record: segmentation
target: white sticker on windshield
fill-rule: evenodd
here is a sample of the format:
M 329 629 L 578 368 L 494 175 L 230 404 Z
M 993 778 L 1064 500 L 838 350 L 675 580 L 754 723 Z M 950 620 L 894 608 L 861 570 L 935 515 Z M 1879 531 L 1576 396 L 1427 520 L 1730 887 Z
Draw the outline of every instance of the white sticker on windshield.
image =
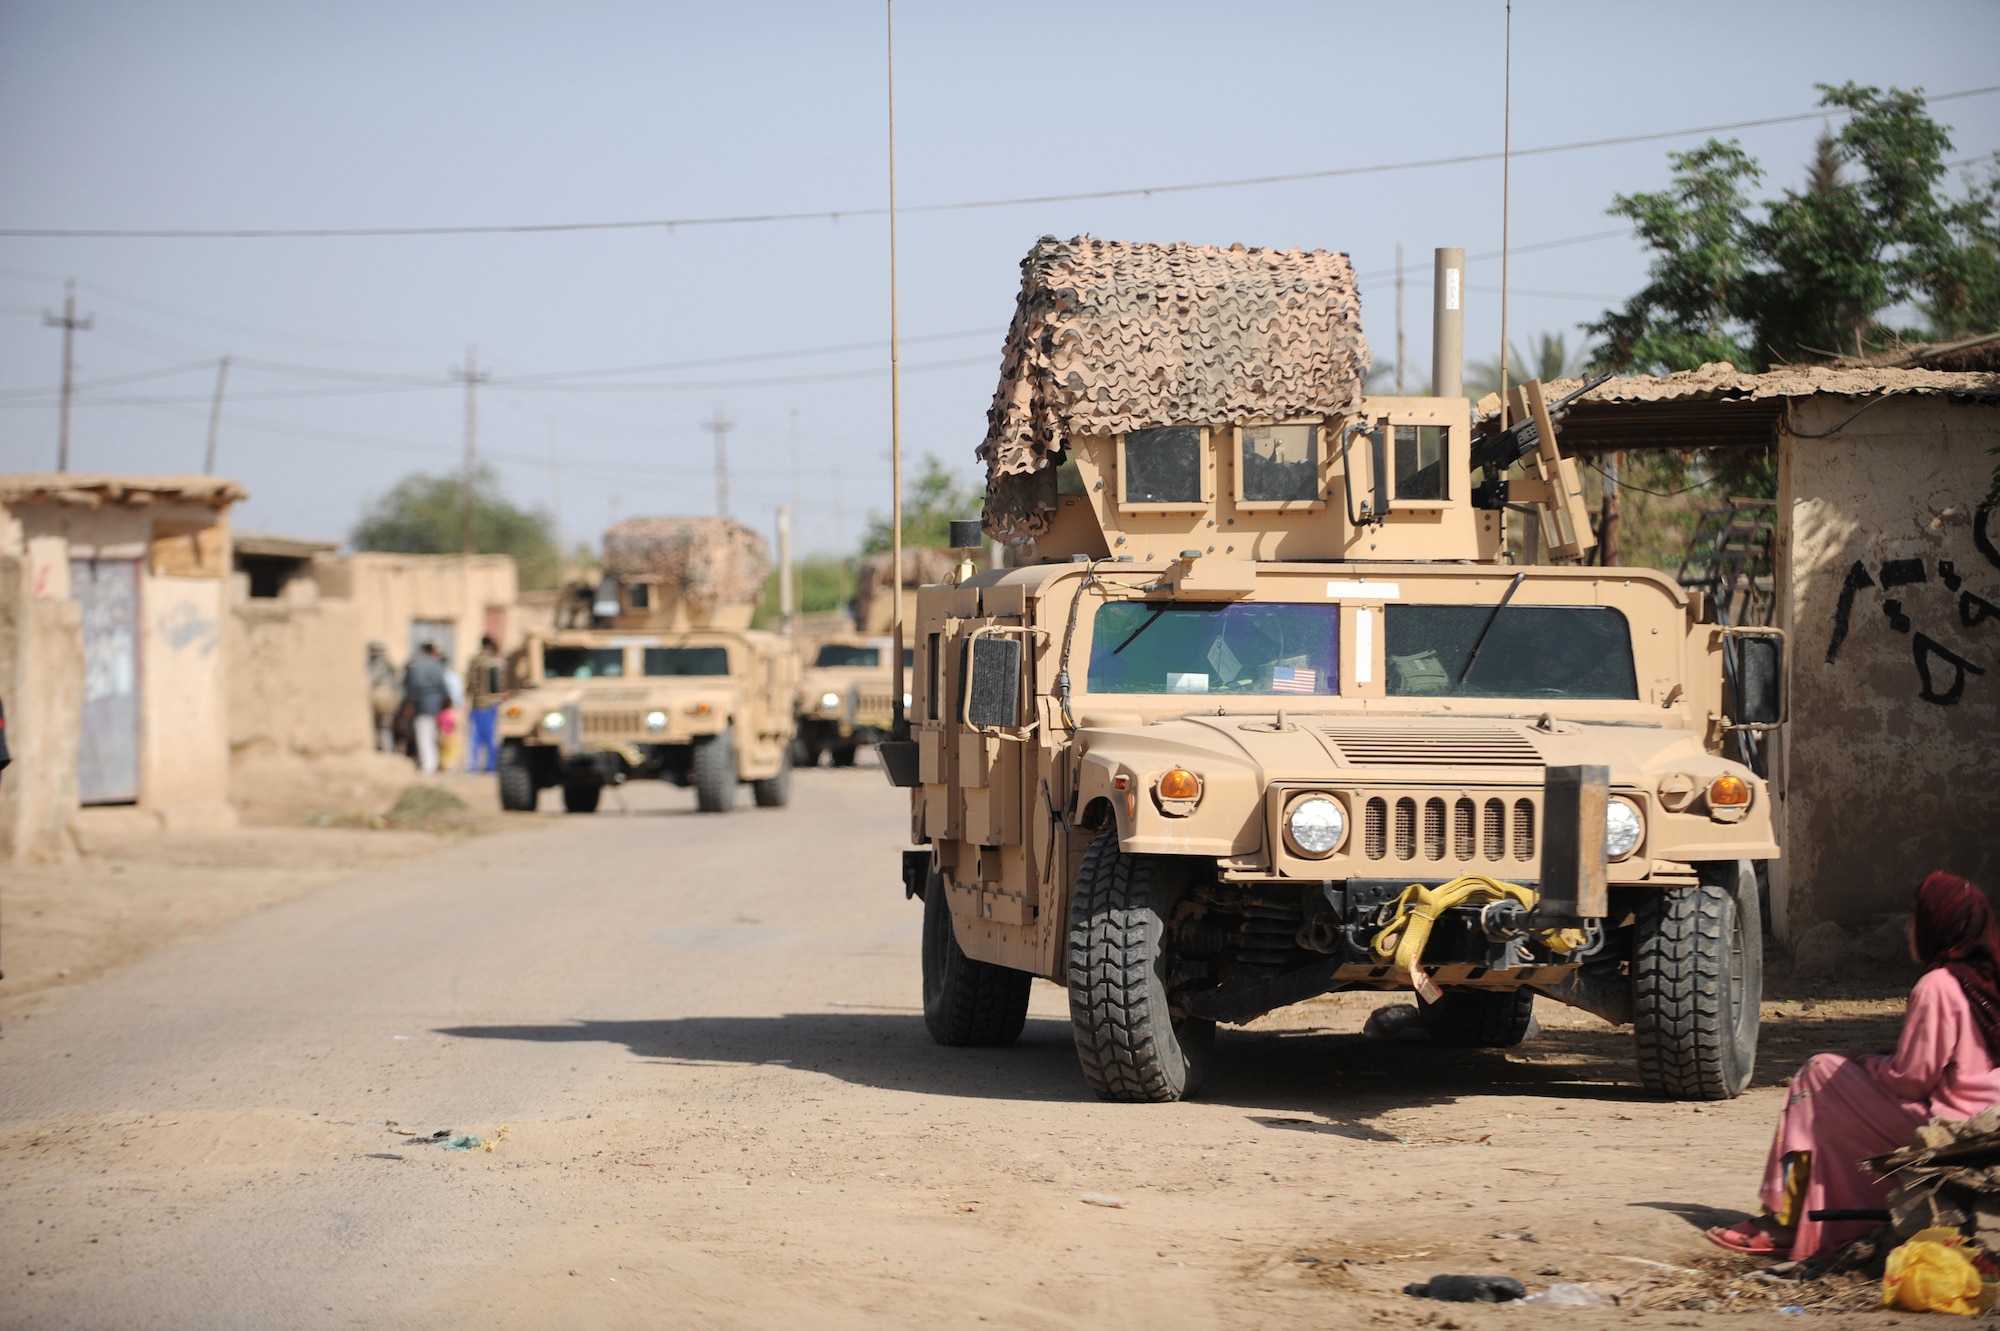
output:
M 1391 601 L 1400 599 L 1400 584 L 1393 582 L 1379 582 L 1348 580 L 1332 580 L 1327 583 L 1326 595 L 1330 598 L 1339 598 L 1375 601 Z
M 1354 676 L 1358 685 L 1372 682 L 1373 628 L 1373 611 L 1364 608 L 1356 610 L 1354 644 Z
M 1207 653 L 1207 659 L 1213 668 L 1216 675 L 1222 683 L 1226 684 L 1236 679 L 1241 669 L 1241 662 L 1224 640 L 1218 638 Z
M 1206 673 L 1193 672 L 1189 673 L 1177 672 L 1167 672 L 1166 677 L 1167 689 L 1168 693 L 1208 693 L 1209 677 Z

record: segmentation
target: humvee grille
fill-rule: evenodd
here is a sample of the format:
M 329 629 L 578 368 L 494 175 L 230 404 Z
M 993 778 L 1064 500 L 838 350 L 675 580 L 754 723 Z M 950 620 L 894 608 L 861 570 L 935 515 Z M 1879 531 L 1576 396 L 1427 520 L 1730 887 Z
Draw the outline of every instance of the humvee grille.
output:
M 1532 864 L 1537 850 L 1537 802 L 1527 796 L 1510 801 L 1496 796 L 1479 801 L 1475 794 L 1371 796 L 1361 802 L 1360 853 L 1370 861 L 1443 861 L 1449 856 L 1461 862 L 1495 866 Z
M 1322 732 L 1348 764 L 1356 766 L 1471 766 L 1502 767 L 1540 766 L 1544 760 L 1532 744 L 1516 730 L 1500 727 L 1433 727 L 1393 730 L 1335 725 L 1323 727 Z
M 643 725 L 643 714 L 637 711 L 611 711 L 593 710 L 582 713 L 582 731 L 585 736 L 607 736 L 626 735 L 641 730 Z

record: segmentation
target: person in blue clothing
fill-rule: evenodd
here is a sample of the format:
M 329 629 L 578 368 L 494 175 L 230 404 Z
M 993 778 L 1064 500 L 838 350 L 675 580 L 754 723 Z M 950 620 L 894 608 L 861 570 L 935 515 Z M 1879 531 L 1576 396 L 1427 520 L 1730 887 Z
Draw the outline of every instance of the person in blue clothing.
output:
M 488 636 L 481 639 L 480 649 L 469 664 L 466 683 L 469 718 L 468 771 L 478 773 L 495 771 L 496 750 L 497 708 L 505 687 L 506 662 L 499 654 L 497 644 Z
M 405 668 L 404 695 L 412 710 L 412 730 L 420 770 L 426 777 L 438 771 L 438 716 L 451 703 L 444 665 L 435 642 L 425 641 L 420 652 Z

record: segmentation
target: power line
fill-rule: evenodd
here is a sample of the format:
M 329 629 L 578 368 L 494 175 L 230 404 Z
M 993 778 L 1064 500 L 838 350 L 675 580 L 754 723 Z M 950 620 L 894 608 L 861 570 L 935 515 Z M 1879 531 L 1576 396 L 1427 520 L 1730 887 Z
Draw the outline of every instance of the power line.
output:
M 813 221 L 830 221 L 887 215 L 887 207 L 581 222 L 344 228 L 160 228 L 138 229 L 86 228 L 0 228 L 0 238 L 138 239 L 264 239 L 422 237 L 654 230 Z M 1264 186 L 1500 161 L 1502 152 L 1485 152 L 1250 177 L 898 207 L 899 214 L 955 212 Z M 1567 142 L 1512 151 L 1514 157 L 1541 156 L 1829 118 L 1851 113 L 1838 107 L 1822 107 L 1806 112 L 1637 134 Z M 2000 84 L 1928 96 L 1927 104 L 2000 93 Z

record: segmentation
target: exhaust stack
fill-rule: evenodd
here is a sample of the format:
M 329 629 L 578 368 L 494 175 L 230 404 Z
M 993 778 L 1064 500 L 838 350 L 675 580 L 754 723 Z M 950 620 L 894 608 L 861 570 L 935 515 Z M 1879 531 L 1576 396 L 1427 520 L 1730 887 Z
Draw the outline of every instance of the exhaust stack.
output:
M 1442 397 L 1464 397 L 1463 379 L 1464 279 L 1464 250 L 1460 248 L 1438 248 L 1435 256 L 1432 395 Z

